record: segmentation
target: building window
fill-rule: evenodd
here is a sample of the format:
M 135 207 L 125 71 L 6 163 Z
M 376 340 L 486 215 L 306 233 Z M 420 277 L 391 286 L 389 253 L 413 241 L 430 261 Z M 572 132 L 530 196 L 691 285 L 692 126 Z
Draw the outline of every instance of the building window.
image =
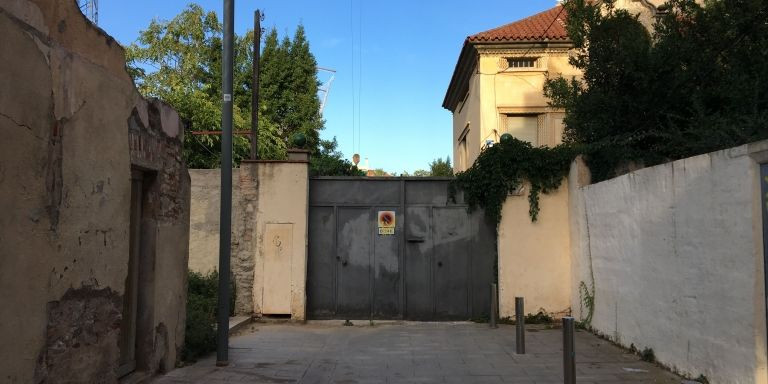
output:
M 463 137 L 459 143 L 458 150 L 458 168 L 463 171 L 468 168 L 467 164 L 467 160 L 468 156 L 467 149 L 466 137 Z
M 508 68 L 535 68 L 537 60 L 536 58 L 521 58 L 507 58 Z
M 539 145 L 538 140 L 538 115 L 504 115 L 504 126 L 503 133 L 507 133 L 520 140 L 530 142 L 534 147 Z

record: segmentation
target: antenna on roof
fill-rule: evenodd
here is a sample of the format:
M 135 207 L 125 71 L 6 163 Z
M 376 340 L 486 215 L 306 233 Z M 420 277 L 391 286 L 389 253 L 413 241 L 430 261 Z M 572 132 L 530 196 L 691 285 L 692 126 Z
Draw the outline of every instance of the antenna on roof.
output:
M 323 95 L 319 112 L 320 112 L 321 116 L 325 107 L 332 83 L 335 78 L 336 70 L 321 67 L 317 67 L 318 71 L 322 71 L 327 72 L 331 74 L 329 79 L 317 90 L 323 93 Z
M 78 4 L 81 10 L 85 16 L 89 19 L 96 25 L 98 25 L 98 0 L 78 0 Z

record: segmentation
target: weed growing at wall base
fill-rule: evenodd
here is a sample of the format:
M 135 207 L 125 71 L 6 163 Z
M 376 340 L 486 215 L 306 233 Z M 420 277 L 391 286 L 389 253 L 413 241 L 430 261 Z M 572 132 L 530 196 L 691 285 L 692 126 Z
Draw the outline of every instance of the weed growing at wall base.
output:
M 184 347 L 182 351 L 182 360 L 186 362 L 194 362 L 197 358 L 216 350 L 216 322 L 218 291 L 218 272 L 214 271 L 206 275 L 189 270 L 188 284 L 187 312 Z M 230 300 L 230 315 L 232 317 L 235 299 L 235 291 L 233 283 L 230 287 L 231 291 Z

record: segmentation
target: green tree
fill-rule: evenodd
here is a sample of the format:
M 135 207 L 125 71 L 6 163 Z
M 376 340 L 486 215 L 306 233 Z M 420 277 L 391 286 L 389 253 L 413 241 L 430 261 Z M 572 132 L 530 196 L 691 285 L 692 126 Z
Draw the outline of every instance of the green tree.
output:
M 565 0 L 564 5 L 568 13 L 567 29 L 577 53 L 570 59 L 571 64 L 583 71 L 583 79 L 554 78 L 547 81 L 545 91 L 553 106 L 566 108 L 565 137 L 567 142 L 581 144 L 596 180 L 608 178 L 631 162 L 650 165 L 720 149 L 768 137 L 768 34 L 768 11 L 765 0 L 710 0 L 702 7 L 692 0 L 669 0 L 666 14 L 659 18 L 651 36 L 634 16 L 623 10 L 614 9 L 611 1 Z
M 222 27 L 214 12 L 205 12 L 198 4 L 192 4 L 170 21 L 153 20 L 146 30 L 142 31 L 136 43 L 131 44 L 126 50 L 128 68 L 142 94 L 149 97 L 156 97 L 172 105 L 187 124 L 184 137 L 184 154 L 188 166 L 194 168 L 212 168 L 220 165 L 220 135 L 192 135 L 191 131 L 221 131 L 221 69 Z M 245 130 L 250 128 L 250 99 L 252 84 L 249 73 L 253 58 L 249 45 L 252 38 L 252 31 L 245 36 L 237 37 L 235 55 L 234 130 Z M 273 124 L 266 121 L 260 125 L 260 154 L 267 158 L 284 156 L 285 145 L 277 135 Z M 237 162 L 248 156 L 250 148 L 248 136 L 236 136 L 233 141 L 233 158 Z
M 363 176 L 366 174 L 357 168 L 353 163 L 345 159 L 342 153 L 337 150 L 338 143 L 335 137 L 331 140 L 320 140 L 319 145 L 319 150 L 317 155 L 311 157 L 310 164 L 310 174 L 313 176 Z
M 428 176 L 439 177 L 450 177 L 454 176 L 452 167 L 450 157 L 446 157 L 445 161 L 444 159 L 438 158 L 434 160 L 430 163 L 430 170 Z
M 303 133 L 307 139 L 307 144 L 317 155 L 319 147 L 319 133 L 324 127 L 324 122 L 320 114 L 320 100 L 318 94 L 317 64 L 314 56 L 311 52 L 306 36 L 304 27 L 300 24 L 297 28 L 289 49 L 290 72 L 288 92 L 292 102 L 289 107 L 285 122 L 292 131 Z

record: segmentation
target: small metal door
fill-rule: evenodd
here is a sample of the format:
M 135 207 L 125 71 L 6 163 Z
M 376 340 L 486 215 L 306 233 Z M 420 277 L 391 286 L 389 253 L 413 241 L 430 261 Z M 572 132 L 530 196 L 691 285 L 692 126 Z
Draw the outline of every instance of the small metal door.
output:
M 336 254 L 338 271 L 337 298 L 337 305 L 336 312 L 338 316 L 349 318 L 369 318 L 371 309 L 370 260 L 370 251 L 372 239 L 373 219 L 369 208 L 359 208 L 339 207 L 338 212 L 338 222 Z
M 406 313 L 409 320 L 434 320 L 434 313 L 432 283 L 432 250 L 431 207 L 407 207 L 406 212 L 407 220 L 405 234 L 406 238 L 405 259 Z
M 307 311 L 309 316 L 316 319 L 326 319 L 331 318 L 335 315 L 336 303 L 336 270 L 337 266 L 336 253 L 336 239 L 335 234 L 336 224 L 335 207 L 310 207 L 308 228 L 309 232 L 309 248 L 307 290 Z
M 434 291 L 440 294 L 435 294 L 435 313 L 438 318 L 445 319 L 465 320 L 470 318 L 469 297 L 470 256 L 468 246 L 468 224 L 466 208 L 460 207 L 458 208 L 433 208 L 434 265 Z
M 401 220 L 396 221 L 395 235 L 379 235 L 377 225 L 372 225 L 373 247 L 373 280 L 372 293 L 373 299 L 372 318 L 381 319 L 387 319 L 396 318 L 401 315 L 400 304 L 401 297 L 400 254 L 400 244 L 402 221 L 402 215 L 397 207 L 374 207 L 372 210 L 373 218 L 377 218 L 380 211 L 395 211 L 395 219 L 400 216 Z

